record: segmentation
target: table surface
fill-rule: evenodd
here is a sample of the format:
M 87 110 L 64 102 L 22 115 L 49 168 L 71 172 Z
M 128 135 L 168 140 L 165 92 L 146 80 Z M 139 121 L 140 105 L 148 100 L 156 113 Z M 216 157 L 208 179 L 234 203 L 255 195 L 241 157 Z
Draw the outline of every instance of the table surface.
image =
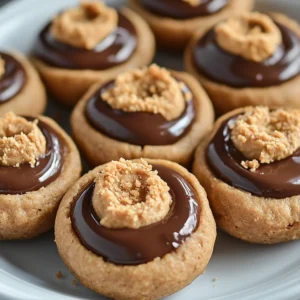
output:
M 0 0 L 0 7 L 7 3 L 11 1 L 14 1 L 12 0 Z

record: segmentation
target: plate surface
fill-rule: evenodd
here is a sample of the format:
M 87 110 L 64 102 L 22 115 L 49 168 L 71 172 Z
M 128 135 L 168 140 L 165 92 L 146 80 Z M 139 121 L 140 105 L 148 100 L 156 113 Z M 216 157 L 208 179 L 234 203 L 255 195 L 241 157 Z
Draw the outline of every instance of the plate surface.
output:
M 272 246 L 262 246 L 246 244 L 219 232 L 213 256 L 205 273 L 195 280 L 192 284 L 176 294 L 166 299 L 170 300 L 189 299 L 187 300 L 252 299 L 300 299 L 300 259 L 299 250 L 300 242 L 294 242 Z M 106 299 L 77 284 L 73 284 L 74 278 L 64 265 L 57 252 L 52 231 L 36 239 L 29 241 L 0 242 L 0 300 L 37 300 Z M 5 49 L 14 48 L 29 53 L 38 32 L 51 16 L 63 8 L 76 4 L 77 0 L 18 0 L 7 5 L 0 10 L 0 47 Z M 258 9 L 265 10 L 275 10 L 284 12 L 295 18 L 299 18 L 300 6 L 300 0 L 258 0 Z M 68 118 L 70 111 L 50 100 L 47 110 L 47 114 L 54 117 L 69 131 Z M 160 52 L 156 58 L 156 63 L 175 69 L 182 69 L 182 61 L 180 56 L 171 56 Z M 124 1 L 108 1 L 114 5 L 120 5 Z M 63 275 L 59 280 L 56 275 L 60 270 Z

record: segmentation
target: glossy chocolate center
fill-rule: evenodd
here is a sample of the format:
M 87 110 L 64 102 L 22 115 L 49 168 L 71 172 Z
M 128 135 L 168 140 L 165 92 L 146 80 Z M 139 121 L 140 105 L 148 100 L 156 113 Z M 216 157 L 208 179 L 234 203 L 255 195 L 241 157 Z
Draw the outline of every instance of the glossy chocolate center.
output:
M 145 112 L 126 112 L 122 110 L 113 109 L 112 107 L 103 100 L 101 96 L 104 91 L 113 87 L 114 82 L 110 82 L 99 89 L 87 103 L 86 110 L 86 116 L 91 125 L 104 134 L 114 139 L 136 145 L 144 146 L 147 145 L 168 145 L 176 142 L 189 131 L 195 117 L 194 99 L 187 102 L 185 110 L 179 118 L 169 121 L 168 121 L 160 114 L 156 114 Z M 191 92 L 185 84 L 181 91 L 184 93 Z
M 36 166 L 32 168 L 29 163 L 22 164 L 18 167 L 11 167 L 0 166 L 0 194 L 23 194 L 27 192 L 36 191 L 48 185 L 56 179 L 60 174 L 62 169 L 64 156 L 66 149 L 66 145 L 60 136 L 48 125 L 39 119 L 38 126 L 46 139 L 46 153 L 42 156 L 39 159 Z M 30 121 L 34 121 L 34 118 L 29 117 L 25 118 Z
M 119 65 L 127 61 L 134 52 L 137 46 L 137 36 L 135 28 L 129 19 L 120 13 L 119 14 L 119 19 L 118 26 L 115 31 L 110 34 L 96 46 L 93 50 L 89 50 L 82 48 L 78 48 L 61 42 L 55 39 L 50 30 L 51 23 L 46 26 L 39 35 L 38 39 L 35 45 L 34 51 L 34 55 L 50 65 L 60 68 L 71 69 L 105 70 Z
M 5 72 L 3 76 L 0 80 L 0 104 L 5 102 L 9 100 L 15 96 L 21 91 L 25 84 L 27 79 L 26 73 L 23 67 L 20 62 L 16 60 L 13 56 L 2 52 L 0 52 L 0 57 L 4 60 L 5 64 Z
M 162 257 L 167 254 L 177 249 L 198 227 L 200 210 L 198 203 L 196 191 L 180 174 L 173 170 L 160 165 L 154 165 L 153 168 L 158 171 L 159 176 L 169 185 L 173 203 L 169 213 L 167 217 L 161 221 L 154 224 L 136 229 L 112 229 L 106 228 L 100 225 L 99 220 L 92 207 L 92 197 L 94 189 L 94 183 L 90 183 L 77 197 L 71 209 L 71 217 L 73 228 L 82 243 L 85 247 L 106 260 L 115 264 L 128 265 L 136 265 L 149 262 L 158 257 Z
M 231 186 L 249 192 L 253 195 L 263 197 L 280 199 L 293 196 L 300 194 L 300 148 L 292 155 L 285 159 L 268 164 L 261 164 L 259 168 L 254 172 L 247 170 L 241 166 L 241 162 L 248 159 L 242 153 L 238 151 L 231 140 L 229 125 L 233 123 L 237 117 L 237 115 L 223 123 L 209 144 L 206 151 L 206 159 L 210 168 L 216 177 Z
M 185 19 L 198 17 L 211 15 L 216 13 L 222 9 L 228 4 L 228 0 L 202 0 L 200 4 L 196 5 L 192 5 L 182 0 L 141 0 L 141 4 L 147 9 L 155 14 L 166 17 L 177 19 Z
M 216 42 L 214 29 L 212 29 L 199 40 L 193 50 L 193 60 L 198 71 L 205 76 L 214 81 L 226 85 L 240 88 L 245 87 L 265 87 L 274 85 L 278 85 L 298 75 L 300 71 L 300 43 L 299 38 L 295 33 L 285 26 L 275 22 L 281 32 L 283 41 L 272 56 L 263 62 L 255 62 L 230 53 L 223 50 Z

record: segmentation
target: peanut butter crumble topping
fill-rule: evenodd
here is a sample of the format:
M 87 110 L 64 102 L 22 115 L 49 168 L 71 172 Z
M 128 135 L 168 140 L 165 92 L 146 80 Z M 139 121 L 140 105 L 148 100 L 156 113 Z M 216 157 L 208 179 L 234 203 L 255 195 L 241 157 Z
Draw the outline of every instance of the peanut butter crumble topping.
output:
M 281 32 L 271 18 L 266 15 L 256 12 L 250 12 L 252 13 L 247 13 L 239 17 L 229 19 L 221 23 L 215 27 L 216 39 L 218 44 L 226 51 L 243 57 L 243 58 L 257 62 L 261 62 L 273 55 L 277 47 L 281 44 L 282 40 Z
M 38 120 L 31 122 L 22 117 L 17 116 L 11 112 L 0 118 L 0 164 L 3 166 L 9 166 L 18 167 L 20 164 L 27 163 L 34 167 L 39 157 L 43 154 L 45 154 L 46 148 L 46 141 L 44 136 L 37 125 Z
M 168 214 L 172 200 L 167 183 L 158 176 L 157 171 L 153 171 L 151 166 L 145 160 L 141 159 L 137 161 L 129 161 L 121 159 L 118 161 L 114 161 L 107 164 L 101 172 L 95 179 L 96 184 L 92 201 L 94 210 L 101 220 L 100 223 L 107 228 L 138 228 L 155 223 L 161 220 Z
M 82 1 L 79 7 L 69 9 L 57 16 L 52 22 L 51 29 L 50 27 L 51 32 L 56 39 L 62 42 L 79 48 L 92 49 L 116 28 L 118 21 L 118 15 L 115 9 L 107 7 L 104 3 L 97 1 Z
M 182 0 L 192 6 L 197 6 L 201 4 L 202 0 Z
M 5 73 L 5 62 L 1 57 L 0 55 L 0 79 L 2 79 Z
M 129 112 L 147 112 L 155 114 L 160 114 L 167 120 L 172 120 L 178 118 L 184 111 L 186 102 L 192 98 L 192 95 L 182 93 L 181 88 L 183 83 L 179 83 L 176 79 L 174 79 L 169 71 L 154 64 L 149 67 L 132 71 L 122 74 L 117 77 L 113 88 L 109 89 L 102 94 L 102 99 L 115 109 L 118 109 Z
M 275 161 L 281 160 L 293 154 L 300 146 L 300 110 L 296 109 L 283 110 L 283 109 L 270 110 L 269 108 L 260 106 L 260 107 L 249 108 L 244 114 L 239 116 L 235 122 L 231 127 L 231 138 L 236 148 L 245 156 L 250 159 L 241 163 L 244 168 L 249 169 L 254 172 L 258 168 L 261 163 L 269 164 Z

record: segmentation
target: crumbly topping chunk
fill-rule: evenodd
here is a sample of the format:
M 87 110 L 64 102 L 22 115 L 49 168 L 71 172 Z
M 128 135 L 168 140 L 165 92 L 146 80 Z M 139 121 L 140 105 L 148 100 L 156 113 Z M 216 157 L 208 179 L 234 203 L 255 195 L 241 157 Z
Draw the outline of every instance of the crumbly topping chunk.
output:
M 215 27 L 216 40 L 220 47 L 227 51 L 236 55 L 240 55 L 246 59 L 258 62 L 263 61 L 273 55 L 277 47 L 281 44 L 282 40 L 281 32 L 271 18 L 266 15 L 256 12 L 250 12 L 238 17 L 229 19 L 221 23 Z
M 0 55 L 0 79 L 4 76 L 5 72 L 5 62 L 1 57 Z
M 241 164 L 245 169 L 249 169 L 251 172 L 255 172 L 258 167 L 259 169 L 260 164 L 258 160 L 254 159 L 252 160 L 250 160 L 242 161 Z
M 192 98 L 192 95 L 183 94 L 181 87 L 182 83 L 173 78 L 169 71 L 154 64 L 148 67 L 131 71 L 120 75 L 116 78 L 114 87 L 102 93 L 102 99 L 108 103 L 113 108 L 129 112 L 147 112 L 156 114 L 160 114 L 167 120 L 177 119 L 183 112 L 185 108 L 185 103 Z
M 287 110 L 281 109 L 271 110 L 266 107 L 259 106 L 250 108 L 244 114 L 240 115 L 231 127 L 231 138 L 236 148 L 246 156 L 250 160 L 248 161 L 242 162 L 242 166 L 253 171 L 257 169 L 261 163 L 269 164 L 275 161 L 281 160 L 287 157 L 300 147 L 300 110 L 296 109 L 291 109 Z
M 22 117 L 17 116 L 13 113 L 10 112 L 0 119 L 0 164 L 3 166 L 9 166 L 18 167 L 20 164 L 27 163 L 34 167 L 39 157 L 43 154 L 45 154 L 46 148 L 46 141 L 44 136 L 37 125 L 38 120 L 31 122 Z
M 197 6 L 201 4 L 202 0 L 182 0 L 192 6 Z
M 172 200 L 167 183 L 162 180 L 158 175 L 157 171 L 152 171 L 152 166 L 142 159 L 138 161 L 129 161 L 121 159 L 118 161 L 114 161 L 107 164 L 101 172 L 95 179 L 96 184 L 92 201 L 94 210 L 101 220 L 100 223 L 107 228 L 137 228 L 151 224 L 160 221 L 168 214 Z
M 104 3 L 97 1 L 82 1 L 79 7 L 69 9 L 55 17 L 51 26 L 51 32 L 56 39 L 64 43 L 81 48 L 92 49 L 116 28 L 118 20 L 118 15 L 115 9 L 107 7 Z

